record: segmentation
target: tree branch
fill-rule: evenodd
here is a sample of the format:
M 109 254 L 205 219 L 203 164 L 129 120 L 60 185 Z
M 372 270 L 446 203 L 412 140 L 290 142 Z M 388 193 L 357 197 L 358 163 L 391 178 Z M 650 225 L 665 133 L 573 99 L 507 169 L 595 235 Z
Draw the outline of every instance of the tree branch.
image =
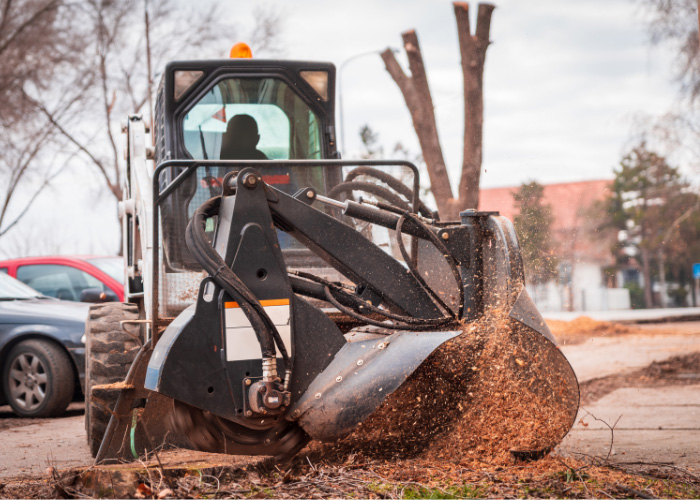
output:
M 0 32 L 1 34 L 5 27 L 9 16 L 9 12 L 11 8 L 12 4 L 12 0 L 5 0 L 2 10 L 2 12 L 0 22 Z
M 405 49 L 408 57 L 411 76 L 407 76 L 401 68 L 390 49 L 385 50 L 381 55 L 387 70 L 394 80 L 401 91 L 412 118 L 414 128 L 417 134 L 430 179 L 432 191 L 439 209 L 443 217 L 451 218 L 455 216 L 452 205 L 453 195 L 439 140 L 433 105 L 424 65 L 417 36 L 413 29 L 402 34 Z
M 12 170 L 11 178 L 7 188 L 2 210 L 0 210 L 0 225 L 3 221 L 15 190 L 17 186 L 26 173 L 32 161 L 36 157 L 44 143 L 45 139 L 50 135 L 50 131 L 46 131 L 29 144 L 33 146 L 30 148 L 26 148 L 20 153 L 20 157 L 16 165 Z
M 0 46 L 0 54 L 2 54 L 14 40 L 18 37 L 39 18 L 51 10 L 57 7 L 61 0 L 50 0 L 44 7 L 38 10 L 28 19 L 19 26 L 10 37 L 5 40 Z
M 410 78 L 406 75 L 396 59 L 394 53 L 391 49 L 387 48 L 381 53 L 381 57 L 384 62 L 386 69 L 397 84 L 402 92 L 403 93 L 410 92 L 409 86 L 413 86 Z
M 490 34 L 490 26 L 492 13 L 495 8 L 495 5 L 487 3 L 481 3 L 478 7 L 476 33 L 475 33 L 478 43 L 482 44 L 485 42 L 486 45 L 482 46 L 485 53 L 486 47 L 490 42 L 489 40 Z
M 4 229 L 0 230 L 0 238 L 5 234 L 21 220 L 26 214 L 31 207 L 34 202 L 42 191 L 47 187 L 52 179 L 58 174 L 60 170 L 50 177 L 45 179 L 37 191 L 33 194 L 20 213 L 11 223 L 7 225 Z M 9 202 L 9 198 L 5 201 Z
M 29 96 L 27 96 L 36 107 L 46 116 L 49 121 L 55 128 L 59 132 L 89 158 L 102 174 L 110 189 L 114 192 L 112 188 L 112 183 L 102 162 L 97 158 L 82 144 L 56 120 L 53 114 L 42 104 Z
M 416 32 L 413 29 L 402 33 L 402 37 L 409 64 L 409 68 L 411 73 L 411 79 L 417 91 L 425 100 L 423 103 L 426 110 L 428 106 L 433 114 L 433 105 L 428 83 L 425 67 L 423 62 L 422 55 Z

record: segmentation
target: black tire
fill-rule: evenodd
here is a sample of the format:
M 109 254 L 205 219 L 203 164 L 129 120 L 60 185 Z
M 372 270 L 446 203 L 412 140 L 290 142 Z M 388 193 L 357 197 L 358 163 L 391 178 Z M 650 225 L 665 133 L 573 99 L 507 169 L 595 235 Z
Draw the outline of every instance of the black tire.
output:
M 7 401 L 15 413 L 23 417 L 54 417 L 63 413 L 72 400 L 75 384 L 75 377 L 70 357 L 64 349 L 51 341 L 38 339 L 29 339 L 19 343 L 10 350 L 4 364 L 2 376 L 3 390 Z
M 123 330 L 120 321 L 139 319 L 138 306 L 134 304 L 110 302 L 101 304 L 95 304 L 90 307 L 86 329 L 85 424 L 87 439 L 92 455 L 96 456 L 109 422 L 111 414 L 105 407 L 114 408 L 119 391 L 100 391 L 100 400 L 92 395 L 92 386 L 111 384 L 124 381 L 131 365 L 142 344 L 139 324 L 125 324 Z

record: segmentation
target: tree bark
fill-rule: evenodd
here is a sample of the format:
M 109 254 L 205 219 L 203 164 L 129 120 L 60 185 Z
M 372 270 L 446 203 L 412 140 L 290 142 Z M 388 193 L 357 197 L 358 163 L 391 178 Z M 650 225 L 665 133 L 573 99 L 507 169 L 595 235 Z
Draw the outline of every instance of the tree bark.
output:
M 653 308 L 652 289 L 651 275 L 650 268 L 649 255 L 649 251 L 643 247 L 640 249 L 641 255 L 643 276 L 644 280 L 644 293 L 645 309 Z
M 658 251 L 658 268 L 660 289 L 659 296 L 659 304 L 660 308 L 666 308 L 666 303 L 667 295 L 666 291 L 665 270 L 665 256 L 663 250 Z
M 402 34 L 405 49 L 408 59 L 411 76 L 406 75 L 389 48 L 381 54 L 387 70 L 401 91 L 411 116 L 427 168 L 432 190 L 442 219 L 457 219 L 460 211 L 466 208 L 478 208 L 480 174 L 482 161 L 483 123 L 483 74 L 486 52 L 489 42 L 491 16 L 495 6 L 491 4 L 479 4 L 475 36 L 470 35 L 468 3 L 456 1 L 453 5 L 457 23 L 464 89 L 464 139 L 462 168 L 457 196 L 453 192 L 448 176 L 438 134 L 433 103 L 417 36 L 413 29 Z
M 457 23 L 464 89 L 464 118 L 463 161 L 458 193 L 460 204 L 465 208 L 477 208 L 479 199 L 479 188 L 482 159 L 483 129 L 483 76 L 486 53 L 489 43 L 491 17 L 495 6 L 491 4 L 479 4 L 475 36 L 471 36 L 469 21 L 469 5 L 465 2 L 454 2 L 453 6 Z

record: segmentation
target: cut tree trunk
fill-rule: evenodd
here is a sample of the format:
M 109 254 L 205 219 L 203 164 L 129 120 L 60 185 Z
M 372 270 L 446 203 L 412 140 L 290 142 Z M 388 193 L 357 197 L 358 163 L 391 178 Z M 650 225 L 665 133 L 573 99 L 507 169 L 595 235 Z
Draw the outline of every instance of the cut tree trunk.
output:
M 465 2 L 454 2 L 453 5 L 458 28 L 459 43 L 464 86 L 464 120 L 463 161 L 458 193 L 458 197 L 463 208 L 477 208 L 479 199 L 479 189 L 482 159 L 483 127 L 483 76 L 486 53 L 489 43 L 491 17 L 495 6 L 491 4 L 479 4 L 477 17 L 476 32 L 473 37 L 470 32 L 469 17 L 469 5 Z
M 416 32 L 411 30 L 402 34 L 405 50 L 408 58 L 411 77 L 407 76 L 397 61 L 392 50 L 386 49 L 381 55 L 387 69 L 401 91 L 412 118 L 413 123 L 427 167 L 433 193 L 440 213 L 444 217 L 451 211 L 450 206 L 453 196 L 439 140 L 433 104 Z
M 391 49 L 386 49 L 381 55 L 387 70 L 401 91 L 410 114 L 419 141 L 438 209 L 443 220 L 457 220 L 460 211 L 469 208 L 478 208 L 480 178 L 482 159 L 483 125 L 483 75 L 486 52 L 489 44 L 490 23 L 494 4 L 479 4 L 475 35 L 470 32 L 468 3 L 462 2 L 453 3 L 457 23 L 464 89 L 464 140 L 462 170 L 456 198 L 452 190 L 439 140 L 433 103 L 417 35 L 414 30 L 405 31 L 402 36 L 411 75 L 407 76 L 396 59 Z

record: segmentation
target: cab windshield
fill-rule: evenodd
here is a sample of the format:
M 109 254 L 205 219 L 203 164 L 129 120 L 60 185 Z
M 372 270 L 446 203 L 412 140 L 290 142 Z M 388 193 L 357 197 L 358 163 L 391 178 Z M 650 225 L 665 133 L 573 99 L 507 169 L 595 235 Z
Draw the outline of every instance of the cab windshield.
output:
M 322 120 L 289 85 L 277 78 L 255 78 L 235 77 L 221 80 L 201 97 L 188 111 L 181 122 L 185 149 L 193 159 L 208 160 L 305 160 L 322 158 Z M 265 182 L 292 196 L 302 188 L 310 187 L 321 193 L 325 192 L 324 168 L 320 166 L 298 167 L 279 164 L 258 166 Z M 197 169 L 195 190 L 188 202 L 188 220 L 193 214 L 195 209 L 208 199 L 221 193 L 223 177 L 234 168 L 228 164 Z M 302 245 L 283 232 L 277 232 L 283 249 L 304 249 Z
M 194 159 L 271 160 L 298 159 L 321 159 L 321 125 L 317 116 L 303 100 L 283 81 L 273 78 L 228 78 L 222 80 L 207 92 L 186 114 L 182 123 L 185 148 Z

